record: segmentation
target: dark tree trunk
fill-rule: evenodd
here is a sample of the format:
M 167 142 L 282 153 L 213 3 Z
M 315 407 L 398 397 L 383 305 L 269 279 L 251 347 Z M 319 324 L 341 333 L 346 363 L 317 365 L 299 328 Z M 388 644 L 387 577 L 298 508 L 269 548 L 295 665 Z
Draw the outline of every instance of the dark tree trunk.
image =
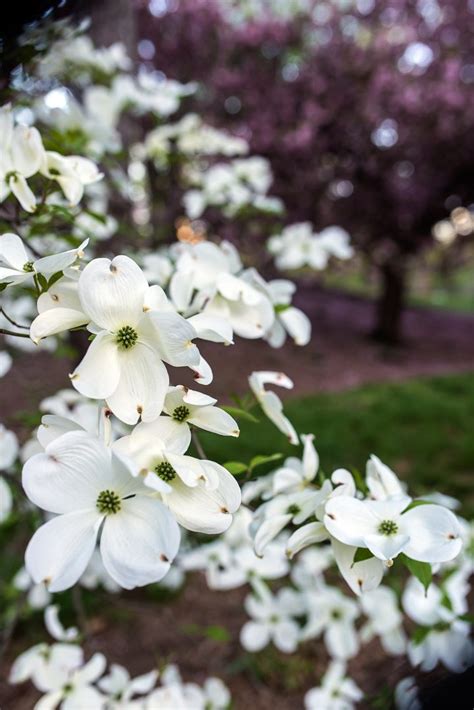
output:
M 382 290 L 376 305 L 376 323 L 372 334 L 375 339 L 388 344 L 395 344 L 400 343 L 402 336 L 402 329 L 401 329 L 405 295 L 406 269 L 403 259 L 399 258 L 384 264 L 380 269 L 380 274 Z

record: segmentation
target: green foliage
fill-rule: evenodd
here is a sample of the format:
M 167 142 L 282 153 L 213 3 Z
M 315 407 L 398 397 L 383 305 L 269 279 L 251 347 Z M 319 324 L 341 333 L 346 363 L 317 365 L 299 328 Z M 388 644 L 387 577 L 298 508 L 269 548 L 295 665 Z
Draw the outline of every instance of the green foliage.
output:
M 412 559 L 401 553 L 398 558 L 406 567 L 412 575 L 416 577 L 421 583 L 427 592 L 432 580 L 432 569 L 430 564 L 425 562 L 420 562 Z
M 357 563 L 360 562 L 365 561 L 374 557 L 374 556 L 371 551 L 366 548 L 357 548 L 356 552 L 355 553 L 353 561 L 352 566 Z

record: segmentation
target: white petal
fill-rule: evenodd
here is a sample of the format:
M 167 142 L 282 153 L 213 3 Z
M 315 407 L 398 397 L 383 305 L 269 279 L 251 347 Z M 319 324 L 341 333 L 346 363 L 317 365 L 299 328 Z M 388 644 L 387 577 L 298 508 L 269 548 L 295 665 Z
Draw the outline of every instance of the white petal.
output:
M 205 406 L 194 409 L 188 421 L 201 429 L 225 436 L 239 436 L 239 428 L 236 421 L 224 410 L 214 406 Z
M 45 453 L 36 454 L 24 464 L 22 481 L 24 489 L 30 500 L 40 507 L 54 513 L 65 513 L 80 509 L 95 508 L 98 493 L 115 482 L 114 475 L 111 470 L 110 456 L 102 442 L 83 431 L 73 431 L 64 434 L 47 446 Z
M 278 314 L 286 329 L 289 334 L 293 339 L 296 345 L 301 346 L 307 345 L 311 339 L 311 331 L 312 329 L 311 322 L 307 316 L 299 309 L 290 306 L 290 307 L 282 311 Z
M 231 324 L 227 319 L 208 315 L 204 313 L 199 313 L 187 319 L 187 320 L 194 328 L 199 338 L 213 342 L 223 343 L 228 345 L 233 343 L 233 333 Z
M 321 542 L 327 539 L 328 534 L 323 524 L 319 522 L 312 522 L 303 526 L 294 532 L 290 537 L 287 543 L 287 555 L 291 558 L 301 550 L 310 545 Z
M 59 516 L 47 522 L 36 531 L 29 543 L 25 555 L 25 562 L 28 572 L 36 583 L 44 582 L 51 592 L 62 591 L 74 585 L 85 570 L 95 548 L 98 526 L 100 519 L 96 511 L 78 511 Z
M 128 589 L 156 582 L 163 578 L 168 571 L 171 563 L 178 551 L 180 538 L 179 529 L 173 517 L 159 501 L 143 496 L 137 496 L 123 502 L 121 511 L 115 515 L 109 515 L 105 521 L 100 546 L 104 565 L 109 574 L 123 587 Z
M 262 650 L 270 641 L 269 628 L 262 623 L 248 621 L 242 628 L 240 634 L 240 641 L 242 645 L 247 651 L 254 652 Z
M 382 561 L 375 558 L 359 562 L 353 564 L 354 556 L 357 548 L 343 544 L 333 538 L 332 541 L 332 546 L 336 562 L 341 573 L 347 583 L 355 594 L 359 595 L 363 592 L 369 591 L 378 587 L 382 580 L 384 572 L 384 565 Z
M 199 361 L 199 352 L 196 346 L 192 343 L 192 339 L 196 337 L 195 329 L 181 316 L 172 312 L 160 313 L 150 311 L 145 315 L 140 324 L 140 333 L 152 347 L 156 348 L 164 362 L 176 367 L 196 365 Z
M 299 628 L 295 622 L 289 620 L 283 621 L 277 624 L 274 631 L 274 643 L 277 648 L 285 653 L 292 653 L 297 649 L 299 638 Z
M 402 519 L 404 528 L 410 536 L 410 541 L 404 551 L 407 556 L 419 561 L 433 563 L 446 562 L 455 558 L 459 553 L 462 547 L 461 530 L 458 520 L 452 512 L 440 506 L 428 504 L 418 506 L 403 514 Z
M 378 528 L 379 520 L 374 515 L 366 503 L 349 496 L 336 496 L 328 500 L 325 509 L 324 523 L 329 531 L 335 538 L 348 545 L 367 547 L 363 539 L 368 535 L 374 534 Z
M 232 475 L 220 465 L 210 461 L 205 461 L 206 466 L 212 468 L 218 477 L 218 488 L 210 489 L 202 485 L 190 487 L 177 478 L 172 482 L 172 492 L 165 497 L 165 503 L 170 507 L 179 523 L 184 527 L 192 531 L 210 534 L 215 534 L 225 531 L 230 525 L 232 521 L 232 514 L 238 509 L 241 499 L 240 488 Z
M 13 233 L 6 233 L 0 236 L 0 262 L 1 262 L 10 267 L 22 271 L 25 264 L 31 260 L 20 237 Z
M 400 552 L 404 551 L 409 541 L 409 536 L 405 534 L 383 535 L 374 533 L 376 534 L 365 535 L 365 543 L 368 549 L 378 558 L 382 560 L 390 560 L 397 556 Z
M 36 210 L 36 198 L 28 184 L 24 176 L 20 174 L 10 176 L 8 184 L 11 191 L 15 196 L 25 211 L 32 213 Z
M 49 336 L 87 324 L 89 319 L 83 312 L 66 308 L 52 308 L 41 313 L 35 318 L 30 327 L 30 336 L 33 342 L 37 343 L 42 339 Z
M 316 475 L 319 467 L 319 457 L 313 443 L 314 439 L 314 435 L 301 435 L 304 442 L 304 449 L 302 463 L 303 461 L 303 470 L 306 481 L 312 481 Z
M 81 362 L 70 378 L 75 389 L 85 396 L 97 399 L 104 399 L 113 394 L 118 386 L 121 375 L 120 363 L 117 344 L 114 336 L 103 330 L 95 337 Z
M 99 326 L 110 331 L 116 331 L 124 326 L 135 327 L 143 314 L 144 297 L 148 288 L 148 284 L 141 269 L 133 260 L 126 256 L 117 256 L 112 260 L 101 258 L 95 259 L 86 266 L 79 279 L 79 295 L 84 312 Z
M 265 548 L 284 528 L 292 519 L 292 514 L 282 514 L 280 515 L 274 515 L 267 520 L 265 520 L 256 533 L 254 542 L 255 552 L 258 556 L 262 555 Z
M 128 350 L 118 351 L 118 358 L 120 369 L 120 378 L 118 384 L 114 390 L 106 396 L 107 403 L 112 412 L 122 421 L 128 424 L 135 424 L 140 417 L 145 421 L 151 421 L 157 418 L 162 410 L 169 383 L 169 377 L 166 369 L 158 354 L 146 345 L 139 342 Z
M 44 150 L 40 134 L 36 128 L 22 125 L 17 125 L 13 131 L 11 150 L 13 165 L 13 169 L 26 177 L 30 177 L 39 171 L 44 157 Z
M 64 270 L 73 264 L 76 260 L 84 255 L 84 250 L 90 240 L 86 239 L 79 247 L 56 254 L 50 255 L 37 260 L 34 264 L 35 271 L 38 273 L 47 274 L 54 274 Z

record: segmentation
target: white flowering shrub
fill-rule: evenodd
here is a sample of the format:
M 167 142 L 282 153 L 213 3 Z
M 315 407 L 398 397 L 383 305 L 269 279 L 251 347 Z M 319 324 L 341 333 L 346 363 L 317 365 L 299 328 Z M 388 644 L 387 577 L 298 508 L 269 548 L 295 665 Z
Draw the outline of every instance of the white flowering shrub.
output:
M 272 644 L 288 655 L 310 640 L 321 639 L 331 660 L 319 686 L 305 694 L 306 708 L 350 708 L 363 698 L 363 692 L 348 675 L 346 663 L 376 636 L 388 655 L 407 655 L 412 665 L 427 672 L 439 663 L 458 673 L 472 662 L 467 601 L 472 563 L 472 527 L 451 510 L 457 503 L 438 494 L 412 499 L 393 471 L 372 455 L 364 477 L 341 468 L 328 475 L 321 470 L 313 434 L 300 434 L 285 414 L 274 386 L 289 390 L 294 386 L 288 375 L 270 370 L 249 372 L 250 393 L 237 407 L 219 406 L 212 393 L 224 348 L 239 338 L 267 341 L 262 347 L 281 347 L 289 336 L 300 347 L 311 339 L 311 322 L 292 302 L 296 286 L 284 278 L 267 281 L 255 268 L 245 265 L 235 246 L 226 240 L 206 239 L 202 219 L 208 207 L 222 210 L 223 219 L 236 219 L 248 207 L 262 214 L 281 211 L 283 205 L 270 196 L 271 174 L 265 160 L 249 155 L 245 141 L 219 132 L 191 113 L 171 118 L 194 87 L 147 74 L 135 75 L 122 45 L 96 49 L 89 38 L 63 25 L 60 38 L 31 65 L 30 92 L 16 85 L 17 99 L 0 108 L 0 330 L 7 348 L 0 355 L 0 377 L 8 379 L 17 347 L 33 358 L 39 348 L 58 354 L 74 341 L 78 352 L 67 387 L 40 402 L 41 421 L 21 448 L 15 433 L 0 425 L 0 525 L 21 528 L 24 566 L 12 570 L 6 618 L 7 641 L 19 616 L 45 608 L 45 624 L 55 643 L 42 642 L 21 653 L 11 667 L 10 683 L 30 681 L 41 695 L 35 708 L 177 708 L 225 710 L 231 697 L 221 679 L 209 678 L 201 685 L 184 682 L 174 665 L 135 677 L 97 652 L 87 661 L 81 645 L 83 629 L 62 627 L 54 595 L 72 588 L 78 617 L 83 614 L 79 591 L 101 588 L 107 595 L 157 583 L 172 591 L 184 585 L 188 571 L 204 571 L 209 589 L 225 592 L 248 584 L 240 643 L 253 654 Z M 304 453 L 281 462 L 276 437 L 274 453 L 245 461 L 208 458 L 199 436 L 202 430 L 223 437 L 239 437 L 239 419 L 258 421 L 249 410 L 257 404 L 279 434 Z M 279 268 L 325 267 L 330 256 L 350 258 L 349 236 L 334 226 L 315 236 L 309 224 L 291 225 L 269 242 Z M 177 166 L 182 186 L 178 241 L 157 246 L 149 236 L 157 198 L 154 188 L 157 175 L 167 181 Z M 400 707 L 416 707 L 416 686 L 408 677 L 396 688 Z M 156 126 L 138 138 L 127 136 L 126 119 L 138 130 L 145 115 Z M 407 570 L 402 592 L 390 584 L 400 568 Z M 214 343 L 213 358 L 201 354 L 202 341 Z M 276 461 L 280 467 L 261 477 L 259 469 Z M 184 383 L 189 373 L 198 390 Z

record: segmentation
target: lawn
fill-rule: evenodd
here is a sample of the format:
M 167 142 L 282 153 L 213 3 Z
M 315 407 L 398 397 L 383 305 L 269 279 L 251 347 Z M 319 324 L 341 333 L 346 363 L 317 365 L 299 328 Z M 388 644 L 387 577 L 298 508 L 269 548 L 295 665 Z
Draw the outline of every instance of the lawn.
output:
M 472 483 L 474 476 L 474 440 L 472 423 L 474 419 L 474 373 L 444 377 L 415 379 L 395 384 L 376 384 L 341 393 L 320 394 L 286 401 L 285 410 L 298 432 L 315 434 L 315 442 L 320 456 L 321 466 L 327 474 L 338 467 L 356 468 L 363 472 L 369 454 L 375 453 L 409 484 L 410 490 L 417 494 L 432 490 L 438 490 L 460 498 L 463 504 L 462 513 L 467 516 L 474 515 L 474 495 Z M 271 454 L 278 451 L 286 455 L 299 452 L 282 437 L 276 437 L 274 427 L 257 410 L 253 410 L 260 420 L 259 427 L 241 419 L 241 437 L 236 441 L 205 433 L 200 437 L 207 455 L 211 458 L 222 461 L 237 460 L 247 462 L 256 454 Z M 264 472 L 269 466 L 258 469 Z

